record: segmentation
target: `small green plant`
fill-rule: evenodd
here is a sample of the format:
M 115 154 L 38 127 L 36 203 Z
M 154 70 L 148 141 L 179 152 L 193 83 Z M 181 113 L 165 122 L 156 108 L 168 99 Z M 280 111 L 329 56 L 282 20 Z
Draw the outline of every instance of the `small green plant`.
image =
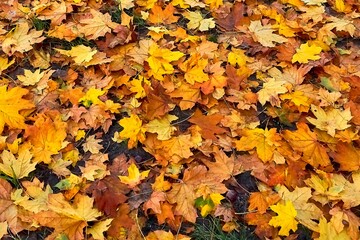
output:
M 216 218 L 208 217 L 200 220 L 202 222 L 198 221 L 195 227 L 195 230 L 191 236 L 193 240 L 248 240 L 257 239 L 257 237 L 253 234 L 247 230 L 245 226 L 240 228 L 240 230 L 229 233 L 222 231 L 222 228 L 220 220 Z

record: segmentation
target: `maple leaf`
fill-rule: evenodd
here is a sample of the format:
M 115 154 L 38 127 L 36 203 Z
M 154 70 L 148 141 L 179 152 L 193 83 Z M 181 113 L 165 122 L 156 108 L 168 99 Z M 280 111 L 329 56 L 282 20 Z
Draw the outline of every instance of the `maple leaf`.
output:
M 24 71 L 24 75 L 21 75 L 17 76 L 19 81 L 25 86 L 35 85 L 37 83 L 41 80 L 45 73 L 46 72 L 41 72 L 40 74 L 40 69 L 38 69 L 34 72 L 32 72 L 29 70 L 25 69 Z
M 141 181 L 147 177 L 150 171 L 151 170 L 147 170 L 140 173 L 139 169 L 137 167 L 133 162 L 129 167 L 128 170 L 128 176 L 119 176 L 120 179 L 122 183 L 124 183 L 128 185 L 132 188 L 139 184 Z
M 228 157 L 224 152 L 219 150 L 218 148 L 214 148 L 214 154 L 215 162 L 209 161 L 204 162 L 209 169 L 208 173 L 219 178 L 219 181 L 227 180 L 228 179 L 232 176 L 234 171 L 235 161 L 234 156 L 232 156 Z
M 273 29 L 271 25 L 267 25 L 263 26 L 259 20 L 256 21 L 251 21 L 249 28 L 250 32 L 253 33 L 253 39 L 261 44 L 266 47 L 274 47 L 276 42 L 277 43 L 282 43 L 287 42 L 287 38 L 281 36 L 273 33 L 276 29 Z
M 262 89 L 260 89 L 257 93 L 259 101 L 263 106 L 268 100 L 270 102 L 272 106 L 280 106 L 280 99 L 278 98 L 278 94 L 286 93 L 289 90 L 284 86 L 283 85 L 287 82 L 285 81 L 277 81 L 273 78 L 271 78 L 266 82 L 264 83 Z
M 322 48 L 318 46 L 314 45 L 309 46 L 309 44 L 308 42 L 304 44 L 301 44 L 300 48 L 296 49 L 296 53 L 293 55 L 292 59 L 292 63 L 298 62 L 301 63 L 308 63 L 310 59 L 311 60 L 319 60 L 321 57 L 319 55 L 322 50 Z
M 10 152 L 6 150 L 2 151 L 1 157 L 2 163 L 0 163 L 0 171 L 8 176 L 12 177 L 14 179 L 20 179 L 28 176 L 30 172 L 34 171 L 35 169 L 36 163 L 31 163 L 32 155 L 29 150 L 25 149 L 26 148 L 21 148 L 21 149 L 18 153 L 18 158 L 16 159 L 14 155 Z
M 160 6 L 156 5 L 151 9 L 151 12 L 148 18 L 146 19 L 151 23 L 156 24 L 161 23 L 170 24 L 178 21 L 179 17 L 173 15 L 175 11 L 175 9 L 172 4 L 168 4 L 163 11 L 162 8 Z
M 176 127 L 172 126 L 171 122 L 178 119 L 179 118 L 174 115 L 166 114 L 163 118 L 159 119 L 155 119 L 151 121 L 144 126 L 145 127 L 147 132 L 156 133 L 157 133 L 157 138 L 160 140 L 166 140 L 170 139 L 172 134 L 176 129 Z
M 344 143 L 340 141 L 339 141 L 336 146 L 336 151 L 332 154 L 330 155 L 333 157 L 336 162 L 340 164 L 340 170 L 343 171 L 348 171 L 350 172 L 359 170 L 360 166 L 360 150 L 353 145 L 354 144 Z
M 331 163 L 325 147 L 319 142 L 315 133 L 310 130 L 307 124 L 303 123 L 297 123 L 297 130 L 293 131 L 285 130 L 283 133 L 284 138 L 290 143 L 291 147 L 295 150 L 303 153 L 303 160 L 311 165 L 315 167 L 322 166 L 327 166 Z
M 11 31 L 7 34 L 1 45 L 2 49 L 6 54 L 10 56 L 16 52 L 24 53 L 32 49 L 33 44 L 42 42 L 45 38 L 46 37 L 41 37 L 43 31 L 29 30 L 30 29 L 28 24 L 26 21 L 22 21 Z
M 146 129 L 142 126 L 142 122 L 138 116 L 134 114 L 131 114 L 129 118 L 124 118 L 119 121 L 120 126 L 124 128 L 123 129 L 119 134 L 120 140 L 124 140 L 129 139 L 128 143 L 128 147 L 131 148 L 135 147 L 137 145 L 137 141 L 141 142 L 145 140 L 145 133 Z
M 172 52 L 172 50 L 159 48 L 156 44 L 154 44 L 150 46 L 149 51 L 150 56 L 147 58 L 147 62 L 148 62 L 151 69 L 151 70 L 150 74 L 154 76 L 154 78 L 158 79 L 159 80 L 163 80 L 163 75 L 166 74 L 170 74 L 174 72 L 174 69 L 170 62 L 179 60 L 179 59 L 185 55 L 181 52 L 177 51 Z
M 96 240 L 101 240 L 105 239 L 105 238 L 103 233 L 109 229 L 110 225 L 113 220 L 114 219 L 108 219 L 101 221 L 97 222 L 92 226 L 86 230 L 87 233 L 92 235 L 92 237 Z
M 309 202 L 312 196 L 311 188 L 305 187 L 296 187 L 291 193 L 285 186 L 281 186 L 278 190 L 279 194 L 284 201 L 290 201 L 297 212 L 296 219 L 300 223 L 312 230 L 315 231 L 317 230 L 317 223 L 319 218 L 322 214 L 322 210 L 313 203 Z
M 200 127 L 200 132 L 203 137 L 203 138 L 208 139 L 216 140 L 217 139 L 215 134 L 221 134 L 226 132 L 226 130 L 222 128 L 217 126 L 217 124 L 221 122 L 222 117 L 221 115 L 216 113 L 211 115 L 208 115 L 204 116 L 201 111 L 201 110 L 197 109 L 194 114 L 188 121 Z
M 343 230 L 339 232 L 338 233 L 331 222 L 327 222 L 326 218 L 323 216 L 321 216 L 319 223 L 319 231 L 320 235 L 319 238 L 315 238 L 318 240 L 336 239 L 349 240 L 351 239 L 349 235 L 347 234 L 346 230 Z
M 9 59 L 5 57 L 6 58 L 0 57 L 0 73 L 1 75 L 4 70 L 5 70 L 15 62 L 15 59 L 12 59 L 10 62 Z
M 190 29 L 198 29 L 201 31 L 206 31 L 210 29 L 215 27 L 215 21 L 211 18 L 204 19 L 199 11 L 194 12 L 190 11 L 185 11 L 187 12 L 183 13 L 184 17 L 188 19 L 191 22 L 187 23 L 187 27 Z
M 249 208 L 248 206 L 249 211 L 251 211 L 257 209 L 259 213 L 263 214 L 266 213 L 267 210 L 269 206 L 274 204 L 280 200 L 280 197 L 276 194 L 272 193 L 272 194 L 268 191 L 265 191 L 261 192 L 252 192 L 249 198 Z
M 9 228 L 11 232 L 16 233 L 23 230 L 26 226 L 21 221 L 19 218 L 19 211 L 17 207 L 12 200 L 11 197 L 12 188 L 10 184 L 5 180 L 1 178 L 0 179 L 0 222 L 4 222 L 6 221 Z
M 185 72 L 184 76 L 186 81 L 191 84 L 193 85 L 196 81 L 200 83 L 205 82 L 209 80 L 209 75 L 203 72 L 208 63 L 208 59 L 201 59 L 201 58 L 200 54 L 192 54 L 191 57 L 184 62 L 180 63 L 179 66 L 180 69 Z
M 1 111 L 0 112 L 0 133 L 2 133 L 6 123 L 10 128 L 18 128 L 23 129 L 27 126 L 24 122 L 26 118 L 19 112 L 22 110 L 31 109 L 35 106 L 31 101 L 23 99 L 23 96 L 27 95 L 29 90 L 18 87 L 15 87 L 9 90 L 8 90 L 6 85 L 0 87 L 0 107 Z
M 107 14 L 102 14 L 102 13 L 93 9 L 89 9 L 92 16 L 92 18 L 89 18 L 80 20 L 80 23 L 85 25 L 79 28 L 79 31 L 85 35 L 88 39 L 92 40 L 105 36 L 106 33 L 111 32 L 111 29 L 115 29 L 118 25 L 117 23 L 112 22 L 110 14 L 106 13 Z
M 317 119 L 310 117 L 306 117 L 307 120 L 321 130 L 327 131 L 328 134 L 333 137 L 335 136 L 335 130 L 343 130 L 351 126 L 348 123 L 352 118 L 351 112 L 349 108 L 348 108 L 343 111 L 334 108 L 329 111 L 325 111 L 320 107 L 313 105 L 311 105 L 311 110 Z
M 97 210 L 93 208 L 93 199 L 87 196 L 83 195 L 77 195 L 74 200 L 73 205 L 66 201 L 62 194 L 50 194 L 48 200 L 48 206 L 51 211 L 44 211 L 37 213 L 34 217 L 35 220 L 42 225 L 54 228 L 54 232 L 48 238 L 54 238 L 61 233 L 65 233 L 70 240 L 84 239 L 83 229 L 87 226 L 87 222 L 92 221 L 96 221 L 97 217 L 101 216 L 101 213 Z
M 49 164 L 51 161 L 51 156 L 59 153 L 60 150 L 68 144 L 64 141 L 67 135 L 66 130 L 67 124 L 60 120 L 60 115 L 55 119 L 51 119 L 43 115 L 39 115 L 35 122 L 32 126 L 28 126 L 25 131 L 25 135 L 30 142 L 32 146 L 32 151 L 34 158 L 34 162 L 43 162 Z
M 256 148 L 257 154 L 262 161 L 265 162 L 272 160 L 274 152 L 277 146 L 280 146 L 280 142 L 281 138 L 276 132 L 276 128 L 268 129 L 262 130 L 264 129 L 255 128 L 257 129 L 247 129 L 243 130 L 240 140 L 235 141 L 236 149 L 240 151 L 248 151 Z
M 97 53 L 97 50 L 93 50 L 89 47 L 84 45 L 79 45 L 72 47 L 71 50 L 54 49 L 56 50 L 62 54 L 69 57 L 72 57 L 75 63 L 79 65 L 83 65 L 92 60 L 94 55 Z
M 297 212 L 294 207 L 291 201 L 286 201 L 285 204 L 279 203 L 275 205 L 270 206 L 271 210 L 272 210 L 278 214 L 278 216 L 272 217 L 273 218 L 269 221 L 269 225 L 277 227 L 280 227 L 279 235 L 286 236 L 288 236 L 290 230 L 296 231 L 298 222 L 295 219 Z
M 100 143 L 103 140 L 99 139 L 95 139 L 95 136 L 93 135 L 87 138 L 85 143 L 82 144 L 84 151 L 86 152 L 88 151 L 93 154 L 98 154 L 103 147 Z
M 16 191 L 11 194 L 11 198 L 16 205 L 20 206 L 29 211 L 36 213 L 48 210 L 47 202 L 49 194 L 54 193 L 48 184 L 44 190 L 44 183 L 41 183 L 36 177 L 32 182 L 28 181 L 23 181 L 22 184 L 24 187 L 24 189 L 20 189 L 14 190 Z

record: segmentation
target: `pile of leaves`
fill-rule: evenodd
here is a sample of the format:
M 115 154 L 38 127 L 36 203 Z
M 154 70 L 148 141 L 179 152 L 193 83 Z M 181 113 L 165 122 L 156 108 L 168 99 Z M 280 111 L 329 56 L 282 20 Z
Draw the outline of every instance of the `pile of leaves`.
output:
M 360 3 L 356 0 L 167 0 L 7 0 L 0 3 L 0 230 L 0 237 L 20 237 L 33 232 L 42 233 L 48 239 L 190 239 L 197 218 L 210 215 L 221 221 L 223 231 L 237 231 L 243 223 L 254 228 L 254 234 L 263 239 L 296 238 L 300 227 L 309 229 L 315 239 L 359 239 L 360 213 L 360 64 Z M 160 227 L 145 232 L 150 220 Z M 253 187 L 244 187 L 251 180 Z

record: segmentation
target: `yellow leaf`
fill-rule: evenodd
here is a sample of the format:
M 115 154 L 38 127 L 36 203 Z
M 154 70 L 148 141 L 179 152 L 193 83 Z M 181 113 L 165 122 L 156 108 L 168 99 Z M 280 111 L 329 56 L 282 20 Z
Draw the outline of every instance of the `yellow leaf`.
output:
M 320 219 L 319 225 L 319 229 L 320 237 L 315 239 L 318 240 L 328 240 L 332 239 L 341 240 L 349 240 L 351 239 L 349 235 L 347 234 L 346 230 L 342 230 L 341 232 L 337 232 L 335 228 L 331 222 L 327 222 L 326 218 L 323 215 Z
M 296 53 L 293 55 L 292 59 L 292 63 L 298 62 L 301 63 L 308 63 L 310 59 L 311 60 L 319 60 L 321 57 L 318 55 L 321 53 L 322 49 L 321 47 L 315 45 L 309 46 L 309 43 L 305 43 L 300 45 L 300 48 L 296 49 Z
M 133 162 L 129 167 L 128 170 L 128 176 L 119 176 L 119 177 L 121 181 L 122 182 L 129 185 L 130 187 L 134 187 L 140 183 L 141 181 L 147 177 L 150 171 L 151 170 L 147 170 L 140 173 L 139 169 L 137 167 Z
M 28 23 L 25 21 L 23 21 L 18 25 L 11 31 L 7 34 L 1 45 L 2 49 L 7 55 L 11 55 L 16 52 L 24 53 L 32 49 L 33 44 L 42 42 L 45 38 L 41 36 L 43 32 L 44 31 L 28 30 L 30 29 Z
M 79 46 L 72 47 L 71 50 L 54 49 L 56 50 L 62 54 L 73 58 L 74 62 L 79 65 L 81 65 L 88 62 L 92 60 L 94 55 L 97 53 L 97 50 L 93 50 L 89 47 L 84 45 L 77 45 Z
M 184 13 L 183 12 L 183 16 L 189 20 L 191 22 L 187 23 L 187 27 L 190 29 L 198 29 L 201 31 L 206 31 L 215 27 L 215 22 L 213 19 L 213 18 L 204 19 L 199 11 L 194 12 L 188 11 Z
M 168 49 L 162 49 L 157 46 L 157 44 L 154 44 L 150 46 L 149 51 L 150 56 L 148 57 L 147 62 L 148 62 L 151 69 L 150 74 L 154 76 L 157 80 L 163 80 L 163 75 L 166 74 L 170 74 L 174 72 L 174 69 L 170 62 L 179 60 L 184 55 L 182 52 L 176 51 L 173 52 Z
M 326 1 L 328 0 L 301 0 L 307 5 L 313 5 L 322 6 L 324 2 L 325 3 L 328 2 Z
M 347 123 L 352 119 L 351 113 L 349 108 L 348 108 L 343 111 L 334 108 L 326 112 L 320 107 L 313 105 L 311 105 L 311 110 L 315 116 L 316 118 L 317 119 L 310 117 L 306 117 L 307 120 L 321 130 L 327 131 L 328 134 L 333 137 L 335 136 L 335 130 L 344 130 L 349 127 L 352 126 Z
M 276 81 L 275 78 L 271 78 L 266 82 L 264 83 L 262 89 L 260 89 L 257 93 L 259 101 L 263 106 L 268 100 L 270 102 L 272 106 L 280 106 L 280 99 L 278 98 L 278 94 L 286 93 L 289 90 L 283 85 L 287 82 L 285 81 Z
M 0 74 L 15 62 L 15 59 L 12 59 L 9 63 L 9 59 L 7 58 L 0 57 Z
M 281 186 L 278 193 L 284 201 L 291 201 L 297 213 L 296 220 L 301 224 L 314 231 L 318 230 L 317 229 L 317 224 L 319 219 L 322 214 L 322 210 L 313 203 L 308 201 L 312 196 L 312 192 L 311 188 L 307 187 L 300 187 L 302 188 L 296 187 L 291 193 L 285 186 Z
M 231 65 L 235 67 L 236 65 L 236 63 L 239 67 L 246 66 L 246 63 L 249 62 L 253 62 L 253 60 L 247 56 L 245 55 L 245 51 L 240 49 L 235 48 L 234 47 L 228 55 L 228 61 Z
M 79 31 L 84 34 L 87 38 L 87 39 L 94 40 L 98 38 L 99 37 L 103 37 L 107 33 L 118 26 L 118 24 L 114 22 L 112 22 L 111 17 L 109 13 L 103 14 L 100 12 L 90 8 L 90 12 L 92 16 L 93 17 L 80 20 L 80 23 L 85 25 L 79 28 Z
M 15 204 L 24 208 L 25 209 L 34 213 L 39 213 L 39 212 L 48 210 L 48 208 L 47 203 L 49 194 L 51 194 L 52 190 L 48 184 L 44 190 L 43 189 L 44 184 L 39 182 L 39 180 L 35 178 L 32 182 L 23 182 L 24 187 L 25 191 L 23 189 L 19 189 L 15 190 L 16 191 L 11 194 L 11 199 L 13 200 Z
M 98 154 L 103 147 L 100 143 L 103 140 L 99 139 L 95 139 L 95 135 L 92 135 L 87 138 L 85 143 L 83 144 L 82 145 L 85 152 L 89 151 L 90 153 L 94 154 Z
M 253 34 L 253 39 L 261 44 L 266 47 L 274 47 L 276 42 L 277 43 L 282 43 L 287 42 L 287 38 L 281 36 L 277 34 L 274 34 L 275 29 L 273 29 L 271 25 L 267 25 L 263 26 L 262 25 L 259 19 L 256 21 L 251 21 L 249 28 L 250 32 L 254 33 Z
M 136 79 L 131 80 L 129 83 L 130 87 L 130 91 L 136 93 L 135 98 L 141 98 L 146 97 L 146 93 L 144 88 L 143 85 L 150 85 L 150 81 L 144 77 L 140 75 L 138 75 L 140 76 Z
M 276 128 L 268 129 L 262 130 L 264 129 L 255 128 L 257 129 L 245 129 L 242 134 L 242 136 L 240 140 L 235 141 L 236 149 L 240 151 L 247 151 L 251 150 L 255 148 L 258 156 L 263 162 L 267 162 L 272 160 L 273 156 L 276 146 L 280 146 L 280 142 L 281 138 L 276 132 Z
M 142 122 L 139 117 L 135 114 L 131 114 L 129 118 L 124 118 L 119 121 L 119 123 L 123 128 L 123 129 L 119 134 L 119 136 L 120 140 L 124 140 L 129 139 L 128 144 L 128 148 L 132 148 L 136 146 L 137 144 L 137 140 L 141 142 L 145 140 L 145 129 L 142 125 Z
M 103 233 L 108 230 L 113 219 L 108 219 L 101 221 L 97 222 L 91 227 L 87 229 L 87 233 L 92 235 L 95 240 L 101 240 L 105 239 L 105 238 Z
M 22 82 L 22 85 L 27 86 L 34 85 L 40 81 L 44 75 L 45 74 L 44 70 L 43 72 L 40 72 L 40 69 L 38 69 L 34 72 L 31 72 L 30 70 L 25 69 L 24 71 L 24 75 L 19 75 L 17 76 L 19 81 Z
M 9 176 L 15 179 L 20 179 L 24 177 L 27 177 L 29 173 L 35 170 L 36 163 L 31 163 L 32 155 L 29 151 L 29 150 L 23 148 L 19 151 L 17 160 L 14 155 L 8 151 L 4 150 L 1 155 L 2 164 L 1 162 L 0 165 L 0 171 Z
M 179 68 L 183 71 L 185 72 L 185 80 L 189 83 L 193 85 L 196 81 L 197 82 L 201 83 L 209 80 L 209 75 L 203 72 L 205 68 L 208 64 L 208 60 L 206 59 L 201 58 L 200 54 L 192 54 L 189 59 L 184 62 L 179 64 Z
M 40 225 L 49 227 L 54 228 L 53 233 L 47 238 L 51 239 L 55 239 L 59 234 L 65 234 L 68 239 L 85 239 L 83 232 L 83 229 L 87 226 L 89 221 L 96 221 L 99 216 L 103 215 L 97 209 L 93 208 L 93 203 L 94 199 L 84 195 L 77 194 L 74 199 L 72 203 L 68 202 L 63 195 L 64 194 L 50 194 L 48 198 L 48 205 L 49 211 L 44 211 L 40 212 L 33 216 L 33 217 Z
M 8 230 L 8 225 L 7 221 L 3 221 L 5 222 L 0 222 L 0 238 L 1 238 L 5 235 L 6 235 L 8 231 L 7 228 Z
M 285 205 L 281 203 L 279 203 L 275 205 L 270 206 L 270 209 L 278 214 L 278 216 L 272 217 L 273 218 L 269 221 L 269 225 L 276 227 L 281 227 L 279 233 L 279 235 L 284 236 L 288 236 L 290 230 L 296 231 L 298 222 L 294 219 L 297 215 L 297 213 L 291 201 L 286 201 Z
M 94 104 L 98 104 L 99 105 L 104 103 L 97 97 L 99 97 L 105 94 L 106 91 L 100 89 L 94 88 L 96 87 L 91 87 L 82 98 L 79 99 L 79 102 L 83 104 L 85 107 L 89 107 Z
M 176 129 L 177 128 L 173 126 L 172 127 L 171 122 L 178 119 L 179 118 L 174 115 L 166 114 L 168 115 L 166 115 L 160 119 L 155 119 L 151 121 L 147 124 L 145 126 L 147 132 L 156 133 L 157 133 L 157 138 L 160 140 L 166 140 L 170 139 L 172 134 Z
M 10 128 L 18 128 L 22 129 L 26 127 L 24 122 L 25 120 L 24 116 L 19 113 L 19 111 L 32 108 L 35 106 L 29 101 L 21 98 L 28 93 L 28 90 L 19 87 L 15 87 L 8 91 L 6 86 L 0 86 L 0 110 L 1 108 L 0 115 L 0 133 L 2 133 L 6 123 Z

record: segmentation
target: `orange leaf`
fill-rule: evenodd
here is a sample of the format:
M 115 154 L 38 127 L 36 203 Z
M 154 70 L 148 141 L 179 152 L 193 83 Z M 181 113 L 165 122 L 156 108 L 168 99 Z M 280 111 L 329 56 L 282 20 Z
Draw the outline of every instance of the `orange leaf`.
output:
M 151 23 L 156 24 L 161 23 L 161 24 L 165 23 L 166 24 L 170 24 L 178 21 L 179 17 L 174 16 L 175 9 L 172 4 L 168 4 L 164 10 L 162 10 L 162 8 L 160 6 L 156 5 L 151 9 L 151 12 L 147 20 Z
M 293 149 L 302 153 L 303 155 L 303 160 L 311 165 L 315 167 L 322 166 L 327 166 L 331 163 L 325 147 L 320 143 L 318 141 L 315 133 L 310 130 L 307 124 L 301 122 L 297 124 L 297 131 L 292 131 L 286 130 L 283 134 L 284 138 L 288 141 Z
M 227 131 L 223 128 L 217 126 L 220 122 L 222 118 L 221 114 L 217 113 L 210 115 L 203 115 L 201 111 L 197 109 L 194 114 L 188 121 L 200 127 L 200 132 L 203 138 L 206 139 L 217 140 L 216 135 L 217 134 L 221 134 L 226 132 Z

